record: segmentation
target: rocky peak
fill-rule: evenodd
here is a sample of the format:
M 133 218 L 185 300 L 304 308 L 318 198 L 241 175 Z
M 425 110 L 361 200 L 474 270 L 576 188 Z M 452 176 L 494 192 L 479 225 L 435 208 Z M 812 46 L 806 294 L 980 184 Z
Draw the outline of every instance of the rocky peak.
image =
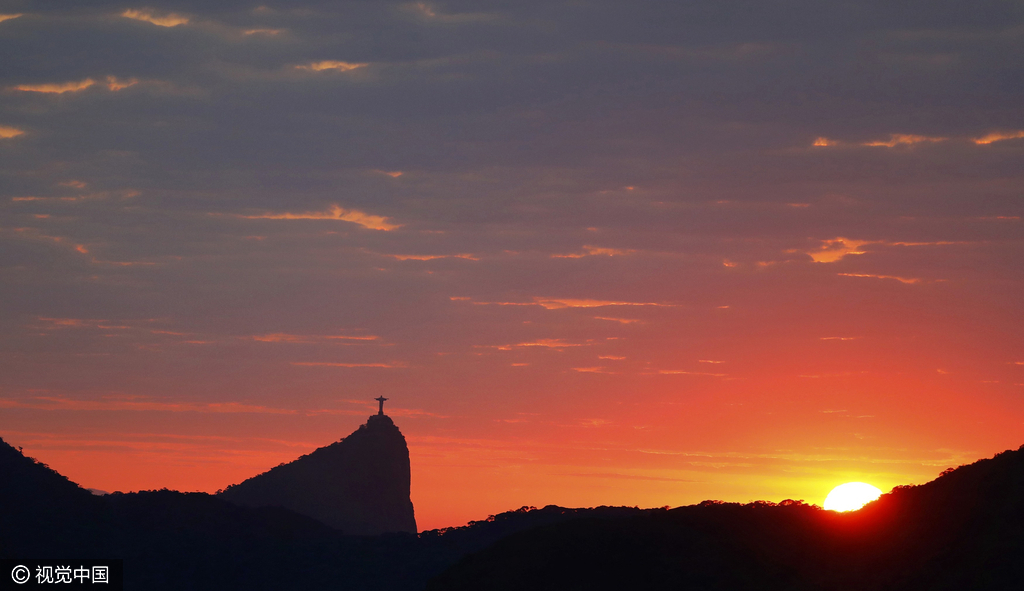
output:
M 410 497 L 410 464 L 408 448 L 404 436 L 389 416 L 378 414 L 372 416 L 353 433 L 341 440 L 226 489 L 218 495 L 233 503 L 246 506 L 280 506 L 308 516 L 350 534 L 371 535 L 389 532 L 417 532 L 413 507 Z

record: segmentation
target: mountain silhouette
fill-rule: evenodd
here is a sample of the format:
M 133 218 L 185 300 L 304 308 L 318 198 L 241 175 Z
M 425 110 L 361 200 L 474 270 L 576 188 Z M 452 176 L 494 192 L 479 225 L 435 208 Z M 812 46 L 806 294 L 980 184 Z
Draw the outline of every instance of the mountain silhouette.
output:
M 670 510 L 649 510 L 637 515 L 612 520 L 593 516 L 511 534 L 481 552 L 471 554 L 427 585 L 430 591 L 490 590 L 657 589 L 928 590 L 944 589 L 999 590 L 1024 588 L 1024 447 L 948 472 L 926 485 L 898 487 L 857 512 L 837 513 L 798 501 L 758 502 L 743 505 L 711 501 Z
M 206 494 L 164 490 L 96 496 L 0 440 L 0 558 L 123 558 L 126 589 L 304 589 L 313 590 L 438 591 L 524 589 L 650 589 L 880 591 L 885 590 L 966 589 L 988 591 L 1024 588 L 1024 447 L 947 472 L 926 485 L 899 487 L 857 512 L 835 513 L 799 501 L 738 503 L 708 502 L 674 509 L 525 507 L 462 526 L 414 534 L 348 535 L 313 518 L 282 507 L 246 507 Z
M 217 496 L 238 505 L 254 507 L 283 507 L 318 520 L 347 534 L 374 535 L 391 532 L 417 532 L 410 492 L 410 458 L 405 438 L 389 416 L 378 414 L 369 417 L 368 421 L 349 436 L 335 443 L 318 449 L 289 463 L 280 465 L 264 473 L 228 487 Z

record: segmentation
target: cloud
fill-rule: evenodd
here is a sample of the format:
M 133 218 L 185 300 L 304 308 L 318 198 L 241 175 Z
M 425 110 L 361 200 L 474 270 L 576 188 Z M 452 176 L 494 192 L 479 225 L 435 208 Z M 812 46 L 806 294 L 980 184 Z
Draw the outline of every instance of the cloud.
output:
M 841 276 L 865 278 L 888 279 L 893 279 L 906 284 L 913 284 L 920 283 L 922 280 L 918 278 L 910 278 L 888 275 L 869 274 L 847 273 L 837 273 Z
M 389 218 L 370 214 L 356 210 L 347 210 L 337 205 L 333 205 L 325 212 L 279 213 L 267 213 L 255 215 L 237 215 L 237 217 L 248 219 L 295 220 L 337 220 L 355 223 L 369 229 L 388 231 L 400 228 L 402 225 L 389 223 Z M 214 215 L 224 215 L 222 214 L 210 214 Z
M 857 255 L 864 254 L 860 247 L 872 242 L 838 237 L 838 238 L 827 240 L 823 240 L 819 249 L 805 252 L 817 263 L 830 263 L 839 261 L 848 255 Z
M 366 63 L 357 63 L 341 61 L 325 60 L 327 61 L 312 62 L 305 65 L 299 65 L 293 66 L 297 69 L 313 71 L 336 70 L 334 71 L 345 72 L 365 67 L 370 64 Z
M 373 335 L 357 336 L 351 335 L 302 335 L 283 333 L 270 333 L 261 335 L 254 335 L 242 338 L 249 339 L 261 342 L 274 343 L 314 343 L 334 340 L 339 341 L 370 341 L 379 340 L 380 337 Z
M 968 241 L 932 241 L 930 242 L 882 242 L 881 244 L 888 246 L 934 246 L 957 245 L 974 244 L 974 242 Z
M 0 23 L 9 20 L 15 19 L 24 15 L 21 13 L 17 13 L 15 14 L 0 14 Z
M 590 308 L 610 306 L 642 306 L 665 307 L 675 307 L 671 304 L 648 302 L 639 302 L 589 299 L 549 298 L 534 297 L 534 301 L 546 309 L 581 308 Z
M 815 147 L 830 147 L 838 145 L 839 141 L 832 140 L 825 137 L 817 137 L 812 145 Z
M 257 28 L 253 29 L 243 30 L 243 35 L 259 35 L 276 36 L 284 32 L 284 29 Z
M 981 137 L 972 139 L 975 144 L 981 145 L 985 145 L 1000 141 L 1024 138 L 1024 130 L 1017 130 L 1019 131 L 1003 132 L 993 132 Z
M 113 396 L 95 400 L 79 400 L 62 397 L 36 397 L 20 400 L 0 399 L 0 408 L 27 408 L 41 410 L 84 411 L 143 411 L 176 412 L 225 413 L 288 414 L 297 414 L 295 410 L 277 408 L 233 402 L 218 403 L 164 402 L 137 397 L 128 400 L 120 396 Z
M 59 245 L 66 246 L 82 254 L 86 254 L 89 252 L 86 246 L 75 242 L 66 237 L 49 235 L 41 232 L 35 228 L 20 227 L 11 229 L 15 237 L 33 240 L 43 240 L 52 242 Z
M 600 320 L 611 321 L 616 322 L 622 324 L 631 324 L 641 322 L 640 320 L 636 319 L 632 319 L 609 317 L 594 317 L 594 319 Z
M 373 253 L 383 256 L 403 261 L 409 260 L 425 261 L 448 258 L 457 258 L 477 261 L 481 259 L 471 254 L 461 253 L 462 254 L 440 255 L 423 255 L 401 254 L 395 254 Z
M 536 347 L 540 348 L 559 349 L 570 347 L 579 347 L 584 345 L 577 343 L 570 343 L 560 339 L 546 338 L 533 341 L 514 344 L 490 346 L 492 348 L 505 351 L 509 351 L 515 348 L 529 348 Z
M 589 245 L 583 245 L 584 253 L 558 254 L 549 255 L 553 258 L 582 258 L 586 256 L 622 256 L 636 253 L 636 251 L 631 249 L 624 249 L 606 248 Z
M 946 141 L 949 138 L 943 137 L 937 137 L 903 134 L 891 134 L 889 140 L 883 141 L 878 140 L 870 142 L 863 143 L 864 146 L 881 147 L 887 147 L 891 148 L 900 145 L 913 145 L 921 143 L 934 143 Z
M 699 376 L 722 377 L 727 377 L 729 374 L 719 373 L 697 372 L 681 370 L 658 370 L 657 373 L 665 375 L 692 375 Z
M 52 83 L 32 85 L 26 84 L 14 86 L 13 89 L 18 91 L 57 94 L 82 91 L 96 85 L 96 81 L 91 78 L 87 78 L 78 82 Z M 120 80 L 114 76 L 107 76 L 105 86 L 110 90 L 115 92 L 139 83 L 139 80 L 135 78 L 124 80 Z
M 168 13 L 161 16 L 150 10 L 146 9 L 139 10 L 133 9 L 127 9 L 119 15 L 129 19 L 146 22 L 163 27 L 173 27 L 190 23 L 190 18 L 172 13 Z
M 94 79 L 88 78 L 78 82 L 71 82 L 52 84 L 26 85 L 19 85 L 14 87 L 15 90 L 27 92 L 52 93 L 59 94 L 70 92 L 77 92 L 88 88 L 95 84 Z
M 642 306 L 665 307 L 676 307 L 675 304 L 660 303 L 586 299 L 560 298 L 534 297 L 532 302 L 492 301 L 475 301 L 468 297 L 462 296 L 453 296 L 448 299 L 455 301 L 469 301 L 475 305 L 524 306 L 540 306 L 546 309 L 551 310 L 570 308 L 593 308 L 609 306 Z M 640 321 L 607 317 L 594 317 L 597 319 L 614 321 L 626 324 Z
M 106 330 L 115 329 L 128 329 L 133 328 L 129 325 L 119 324 L 111 324 L 111 320 L 97 319 L 67 318 L 38 317 L 35 319 L 43 324 L 42 329 L 47 330 L 70 328 L 97 328 Z
M 116 92 L 135 85 L 139 83 L 139 80 L 135 78 L 131 78 L 126 80 L 120 80 L 114 76 L 106 76 L 106 85 L 109 90 Z
M 351 363 L 329 362 L 291 362 L 291 365 L 297 366 L 320 367 L 360 368 L 403 368 L 408 367 L 404 364 L 398 363 Z
M 8 139 L 20 136 L 26 133 L 22 130 L 17 128 L 6 126 L 0 126 L 0 139 Z
M 583 345 L 576 343 L 568 343 L 561 339 L 553 339 L 548 338 L 544 339 L 540 339 L 530 342 L 525 342 L 514 345 L 516 347 L 531 347 L 554 348 L 577 347 Z
M 51 242 L 59 245 L 68 247 L 79 254 L 90 255 L 90 250 L 85 244 L 77 243 L 66 237 L 44 234 L 36 228 L 18 227 L 18 228 L 9 229 L 14 237 L 31 240 L 42 240 Z M 88 261 L 93 264 L 102 265 L 126 267 L 135 266 L 153 266 L 158 264 L 154 262 L 132 261 L 116 261 L 101 259 L 94 256 L 89 256 Z M 74 201 L 81 198 L 71 198 L 63 200 Z M 0 234 L 4 234 L 6 229 L 0 228 Z

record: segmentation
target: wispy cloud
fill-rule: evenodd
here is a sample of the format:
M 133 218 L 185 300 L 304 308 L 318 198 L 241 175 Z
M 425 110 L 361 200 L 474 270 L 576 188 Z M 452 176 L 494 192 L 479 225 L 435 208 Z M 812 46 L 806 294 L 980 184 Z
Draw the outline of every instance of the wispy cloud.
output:
M 477 261 L 480 259 L 472 254 L 463 253 L 446 255 L 425 255 L 403 254 L 395 254 L 373 253 L 383 256 L 403 261 L 408 260 L 426 261 L 449 258 L 456 258 Z
M 856 255 L 865 254 L 859 247 L 871 243 L 868 241 L 856 240 L 840 237 L 828 240 L 823 240 L 821 245 L 818 249 L 805 252 L 817 263 L 830 263 L 839 261 L 849 255 Z
M 956 245 L 974 244 L 969 241 L 931 241 L 929 242 L 883 242 L 882 244 L 889 246 L 933 246 Z
M 583 245 L 584 253 L 556 254 L 552 254 L 550 258 L 582 258 L 588 256 L 621 256 L 634 254 L 637 250 L 629 249 L 620 249 L 600 247 L 589 245 Z
M 918 278 L 908 278 L 889 275 L 869 274 L 847 273 L 837 273 L 841 276 L 866 278 L 887 279 L 892 279 L 907 284 L 914 284 L 922 282 L 922 279 Z
M 67 247 L 81 254 L 88 254 L 90 250 L 83 244 L 77 243 L 66 237 L 45 234 L 35 228 L 19 227 L 11 230 L 16 237 L 32 240 L 40 240 L 52 242 L 59 245 Z
M 46 330 L 73 328 L 96 328 L 105 330 L 116 329 L 128 329 L 132 328 L 130 325 L 124 324 L 120 321 L 114 321 L 102 319 L 62 318 L 42 317 L 35 319 L 43 325 L 39 328 Z
M 1024 138 L 1024 130 L 1016 130 L 1018 131 L 998 132 L 993 132 L 981 137 L 972 139 L 975 144 L 981 145 L 985 145 L 1000 141 Z
M 592 308 L 610 306 L 642 306 L 665 307 L 675 307 L 671 304 L 649 302 L 638 302 L 607 300 L 583 299 L 559 298 L 544 298 L 538 297 L 534 299 L 536 303 L 547 309 L 580 308 Z
M 291 365 L 297 366 L 320 367 L 358 368 L 403 368 L 408 366 L 401 363 L 352 363 L 330 362 L 291 362 Z
M 400 224 L 389 223 L 389 218 L 375 215 L 356 210 L 347 210 L 337 205 L 333 205 L 325 212 L 275 213 L 266 213 L 254 215 L 226 214 L 246 219 L 297 220 L 335 220 L 355 223 L 368 229 L 388 231 L 400 228 Z M 209 214 L 213 215 L 226 215 L 224 214 Z
M 531 347 L 554 348 L 577 347 L 583 345 L 576 343 L 568 343 L 561 339 L 537 339 L 539 340 L 528 342 L 524 342 L 511 346 L 518 347 Z
M 294 66 L 296 69 L 312 71 L 318 71 L 332 70 L 341 72 L 345 72 L 365 67 L 369 65 L 368 63 L 357 63 L 341 61 L 325 60 L 326 61 L 313 62 L 303 65 L 298 65 Z
M 267 333 L 269 334 L 247 336 L 241 338 L 270 343 L 315 343 L 327 341 L 370 341 L 379 340 L 379 337 L 375 335 L 302 335 L 283 333 Z
M 594 317 L 594 319 L 601 320 L 616 322 L 622 324 L 630 324 L 642 322 L 637 319 L 633 319 L 610 317 Z
M 945 141 L 949 138 L 906 134 L 891 134 L 889 139 L 884 141 L 879 140 L 862 143 L 866 146 L 879 147 L 887 147 L 891 148 L 901 145 L 913 145 L 921 143 L 935 143 Z
M 18 18 L 24 15 L 21 13 L 17 13 L 15 14 L 0 14 L 0 22 L 2 22 Z
M 116 92 L 135 85 L 139 83 L 139 80 L 135 78 L 125 79 L 119 79 L 114 76 L 106 76 L 106 85 L 109 90 Z
M 554 349 L 563 349 L 569 347 L 579 347 L 584 345 L 577 343 L 573 343 L 567 342 L 561 339 L 556 339 L 546 338 L 533 341 L 511 344 L 490 346 L 486 347 L 505 351 L 509 351 L 515 348 L 527 348 L 534 347 Z
M 22 130 L 17 128 L 6 126 L 0 126 L 0 139 L 8 139 L 20 136 L 26 133 Z
M 72 81 L 60 83 L 32 84 L 24 84 L 11 87 L 15 90 L 26 92 L 31 92 L 55 94 L 71 93 L 83 91 L 97 84 L 95 80 L 91 78 L 87 78 L 80 81 Z M 116 92 L 135 85 L 139 83 L 139 80 L 135 78 L 125 79 L 119 79 L 114 76 L 106 76 L 104 85 L 108 90 Z
M 175 403 L 158 401 L 141 397 L 130 397 L 126 399 L 116 396 L 93 400 L 77 400 L 64 397 L 36 397 L 18 400 L 0 399 L 0 408 L 28 408 L 42 410 L 103 411 L 149 411 L 172 412 L 230 413 L 289 414 L 296 414 L 295 410 L 231 402 L 221 403 L 199 403 L 183 402 Z
M 84 90 L 97 83 L 91 78 L 87 78 L 76 82 L 52 83 L 33 85 L 19 85 L 12 87 L 16 90 L 26 92 L 32 92 L 62 94 L 69 92 L 76 92 Z
M 66 237 L 45 234 L 35 228 L 30 228 L 22 227 L 20 228 L 14 228 L 10 230 L 15 237 L 32 240 L 39 240 L 48 241 L 68 248 L 80 254 L 89 255 L 88 259 L 90 263 L 101 265 L 108 265 L 125 267 L 132 266 L 153 266 L 158 264 L 154 262 L 132 261 L 114 261 L 101 259 L 95 256 L 92 256 L 89 249 L 85 244 L 77 243 Z M 1 228 L 0 233 L 5 232 Z M 75 200 L 79 198 L 72 198 L 71 200 Z
M 663 307 L 675 307 L 675 304 L 652 302 L 633 302 L 629 301 L 562 298 L 534 297 L 532 302 L 496 301 L 476 301 L 471 298 L 462 296 L 454 296 L 449 299 L 453 301 L 468 301 L 476 305 L 523 306 L 540 306 L 549 310 L 572 308 L 596 308 L 608 306 L 640 306 Z M 595 317 L 599 319 L 626 323 L 637 322 L 633 320 L 608 317 Z
M 839 144 L 839 142 L 825 137 L 817 137 L 814 141 L 812 145 L 815 147 L 828 147 L 835 146 Z
M 699 372 L 680 370 L 658 370 L 658 374 L 669 375 L 692 375 L 699 376 L 722 377 L 727 377 L 729 374 L 719 373 Z
M 190 19 L 187 17 L 173 13 L 167 13 L 162 15 L 158 14 L 151 10 L 147 9 L 138 10 L 134 9 L 127 9 L 119 15 L 132 20 L 147 22 L 162 27 L 172 27 L 189 23 Z
M 257 28 L 253 29 L 243 30 L 243 35 L 259 35 L 276 36 L 284 32 L 284 29 Z

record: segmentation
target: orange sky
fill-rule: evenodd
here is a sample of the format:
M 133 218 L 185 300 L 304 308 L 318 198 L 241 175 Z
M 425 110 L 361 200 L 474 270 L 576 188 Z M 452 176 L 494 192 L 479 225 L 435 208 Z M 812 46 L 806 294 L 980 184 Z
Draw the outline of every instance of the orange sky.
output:
M 1008 3 L 916 7 L 873 2 L 758 4 L 652 2 L 636 5 L 590 0 L 462 7 L 456 3 L 344 3 L 291 7 L 166 2 L 134 8 L 100 2 L 73 9 L 24 6 L 0 16 L 0 349 L 0 436 L 84 486 L 110 491 L 162 488 L 215 491 L 340 439 L 366 421 L 381 394 L 411 447 L 413 502 L 421 529 L 458 525 L 527 504 L 678 506 L 710 499 L 733 501 L 800 499 L 820 504 L 832 486 L 857 479 L 882 488 L 931 480 L 942 470 L 1024 444 L 1024 231 L 1024 121 L 1021 117 L 1021 12 Z

